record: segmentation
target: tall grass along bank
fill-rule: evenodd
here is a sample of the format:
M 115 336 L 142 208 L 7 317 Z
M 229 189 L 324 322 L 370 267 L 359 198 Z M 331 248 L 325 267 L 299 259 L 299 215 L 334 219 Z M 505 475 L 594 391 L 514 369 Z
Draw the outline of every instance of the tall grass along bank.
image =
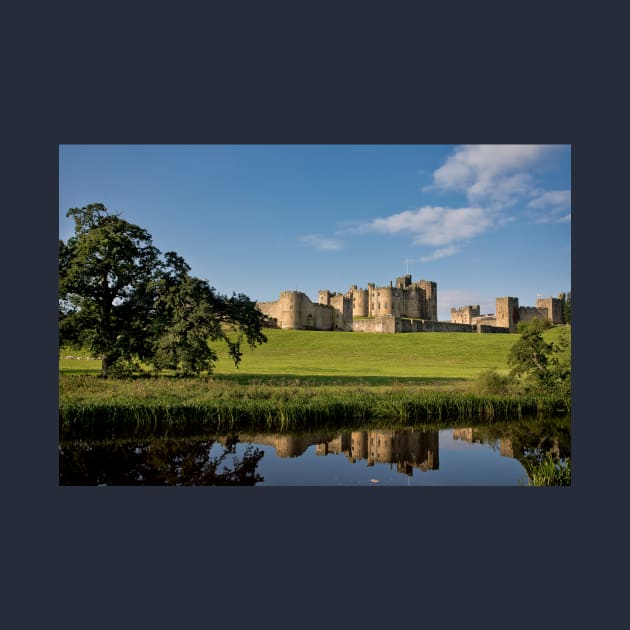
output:
M 106 380 L 85 376 L 61 376 L 60 381 L 60 432 L 65 437 L 106 437 L 139 434 L 177 434 L 242 430 L 286 431 L 315 429 L 342 424 L 348 426 L 386 420 L 404 425 L 449 423 L 484 424 L 529 416 L 565 414 L 570 411 L 566 400 L 549 396 L 482 395 L 464 391 L 442 391 L 397 383 L 390 386 L 368 387 L 353 385 L 346 386 L 242 384 L 220 380 L 157 378 L 120 380 Z

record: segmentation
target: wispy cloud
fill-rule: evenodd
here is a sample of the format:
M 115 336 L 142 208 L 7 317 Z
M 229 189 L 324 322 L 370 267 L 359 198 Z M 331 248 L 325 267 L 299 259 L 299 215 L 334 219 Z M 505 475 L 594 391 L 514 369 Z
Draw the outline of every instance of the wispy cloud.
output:
M 562 223 L 571 221 L 571 190 L 555 190 L 553 191 L 547 191 L 537 195 L 528 204 L 528 214 L 533 221 L 537 223 Z
M 460 250 L 454 244 L 464 242 L 480 234 L 490 228 L 493 224 L 491 216 L 481 208 L 450 208 L 431 206 L 425 206 L 420 208 L 402 212 L 385 217 L 380 217 L 345 231 L 362 234 L 371 233 L 394 234 L 405 234 L 411 237 L 413 244 L 440 248 L 430 254 L 421 258 L 423 262 L 453 255 Z
M 449 247 L 438 249 L 433 252 L 429 255 L 424 256 L 420 258 L 420 262 L 428 262 L 451 256 L 455 254 L 459 251 L 459 247 L 453 246 L 449 246 Z
M 339 250 L 343 248 L 344 244 L 342 240 L 334 238 L 321 236 L 320 234 L 309 234 L 297 238 L 298 241 L 303 243 L 308 246 L 318 250 L 328 251 Z
M 560 207 L 566 209 L 570 207 L 571 201 L 571 190 L 555 190 L 553 191 L 548 191 L 538 195 L 528 203 L 528 207 L 533 208 Z

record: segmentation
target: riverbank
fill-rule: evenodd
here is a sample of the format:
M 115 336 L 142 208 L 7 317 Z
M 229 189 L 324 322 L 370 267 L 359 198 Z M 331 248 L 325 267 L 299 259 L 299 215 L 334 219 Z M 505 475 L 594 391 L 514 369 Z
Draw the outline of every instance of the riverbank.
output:
M 381 421 L 395 422 L 403 425 L 451 423 L 482 424 L 535 416 L 554 416 L 570 414 L 570 401 L 555 396 L 509 395 L 481 395 L 464 388 L 459 391 L 430 384 L 396 381 L 386 385 L 368 385 L 357 383 L 325 385 L 309 379 L 274 380 L 243 383 L 220 379 L 186 379 L 159 377 L 113 380 L 61 374 L 60 379 L 59 402 L 60 433 L 66 437 L 108 437 L 142 433 L 173 434 L 243 430 L 286 431 L 319 429 L 332 426 L 362 424 Z

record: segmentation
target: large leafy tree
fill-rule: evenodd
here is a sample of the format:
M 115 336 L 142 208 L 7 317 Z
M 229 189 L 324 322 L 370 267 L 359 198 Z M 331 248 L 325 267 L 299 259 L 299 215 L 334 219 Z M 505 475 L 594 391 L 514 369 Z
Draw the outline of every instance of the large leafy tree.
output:
M 127 372 L 137 366 L 137 360 L 148 362 L 159 368 L 170 368 L 186 374 L 212 369 L 217 354 L 208 346 L 208 341 L 223 339 L 228 345 L 232 358 L 238 366 L 241 358 L 241 343 L 244 337 L 251 346 L 267 341 L 262 330 L 263 315 L 252 301 L 244 295 L 228 297 L 218 294 L 206 281 L 190 276 L 190 268 L 183 259 L 173 252 L 162 253 L 153 245 L 151 236 L 146 230 L 126 221 L 118 214 L 109 213 L 103 204 L 91 204 L 82 208 L 71 208 L 66 215 L 75 219 L 75 234 L 67 242 L 59 241 L 59 327 L 61 343 L 86 346 L 94 353 L 102 355 L 102 376 L 110 376 Z

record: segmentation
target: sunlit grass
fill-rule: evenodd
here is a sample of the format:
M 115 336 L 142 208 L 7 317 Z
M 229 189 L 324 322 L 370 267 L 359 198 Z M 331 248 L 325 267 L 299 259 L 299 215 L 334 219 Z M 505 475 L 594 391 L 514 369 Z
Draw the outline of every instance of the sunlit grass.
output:
M 227 348 L 221 344 L 214 344 L 219 356 L 214 372 L 215 377 L 228 377 L 246 381 L 257 378 L 309 378 L 326 382 L 337 379 L 341 382 L 361 381 L 384 384 L 396 379 L 421 379 L 425 382 L 453 383 L 474 379 L 485 370 L 494 369 L 503 374 L 509 372 L 506 361 L 509 350 L 518 338 L 517 334 L 435 333 L 382 334 L 300 331 L 267 329 L 268 342 L 253 349 L 244 346 L 242 363 L 236 368 L 228 355 Z M 59 366 L 61 373 L 98 374 L 101 368 L 100 360 L 89 359 L 89 352 L 61 349 Z M 556 342 L 562 327 L 557 327 L 545 332 L 545 338 Z M 83 358 L 66 359 L 69 355 Z
M 328 423 L 374 422 L 385 418 L 405 424 L 450 421 L 474 423 L 512 419 L 530 415 L 570 413 L 570 401 L 554 396 L 535 396 L 509 391 L 480 390 L 475 379 L 491 370 L 501 375 L 507 374 L 506 356 L 519 335 L 458 333 L 427 333 L 391 335 L 268 330 L 269 342 L 255 349 L 246 348 L 240 369 L 235 368 L 225 349 L 219 348 L 219 359 L 214 374 L 195 378 L 176 378 L 165 374 L 125 379 L 99 379 L 100 361 L 85 358 L 87 354 L 73 353 L 83 359 L 60 359 L 59 396 L 60 428 L 62 432 L 86 435 L 127 431 L 228 430 L 253 428 L 284 431 L 322 427 Z M 556 329 L 547 332 L 552 340 L 560 331 Z M 71 351 L 63 350 L 60 356 L 67 356 Z

